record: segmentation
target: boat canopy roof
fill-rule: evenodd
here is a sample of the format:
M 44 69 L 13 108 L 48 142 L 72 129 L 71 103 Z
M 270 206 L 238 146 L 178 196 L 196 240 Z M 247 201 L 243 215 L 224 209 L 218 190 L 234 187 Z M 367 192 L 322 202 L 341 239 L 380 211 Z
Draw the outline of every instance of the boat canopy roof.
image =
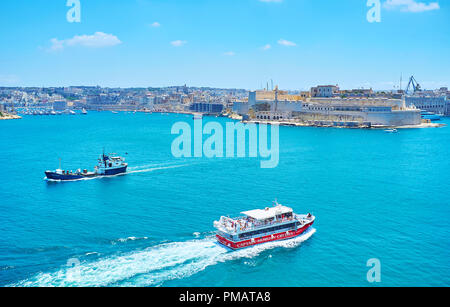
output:
M 272 218 L 278 216 L 276 215 L 281 215 L 291 213 L 293 213 L 293 209 L 285 206 L 279 205 L 276 206 L 271 208 L 267 208 L 264 210 L 259 209 L 243 212 L 241 213 L 251 218 L 258 220 L 264 220 Z

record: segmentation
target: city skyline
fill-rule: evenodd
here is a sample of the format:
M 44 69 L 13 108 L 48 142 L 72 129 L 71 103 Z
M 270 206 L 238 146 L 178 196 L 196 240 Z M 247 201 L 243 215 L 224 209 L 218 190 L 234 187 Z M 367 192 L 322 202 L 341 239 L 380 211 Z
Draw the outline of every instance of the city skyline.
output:
M 338 84 L 342 88 L 372 87 L 376 90 L 391 90 L 398 87 L 402 73 L 404 88 L 410 75 L 415 75 L 424 88 L 432 89 L 450 85 L 447 72 L 450 67 L 450 39 L 447 34 L 450 4 L 440 1 L 382 1 L 381 23 L 369 23 L 365 17 L 370 8 L 365 0 L 356 0 L 334 3 L 327 1 L 260 0 L 222 1 L 203 0 L 192 4 L 185 1 L 136 0 L 125 4 L 107 0 L 81 1 L 81 22 L 68 23 L 66 16 L 69 9 L 65 0 L 49 5 L 44 1 L 22 1 L 4 2 L 0 11 L 1 27 L 7 30 L 1 35 L 0 86 L 47 87 L 59 87 L 76 85 L 129 88 L 134 87 L 162 87 L 185 84 L 196 87 L 259 89 L 271 79 L 283 89 L 306 90 L 318 84 Z

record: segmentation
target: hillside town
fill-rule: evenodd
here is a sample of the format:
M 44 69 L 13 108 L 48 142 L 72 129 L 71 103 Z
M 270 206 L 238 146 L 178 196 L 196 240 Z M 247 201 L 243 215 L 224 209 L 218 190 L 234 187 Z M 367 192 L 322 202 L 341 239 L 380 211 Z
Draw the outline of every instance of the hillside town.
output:
M 340 89 L 338 85 L 320 85 L 312 88 L 308 91 L 283 91 L 273 84 L 261 90 L 251 91 L 243 89 L 227 89 L 199 87 L 177 86 L 158 88 L 109 88 L 85 86 L 38 88 L 34 87 L 0 87 L 0 111 L 3 117 L 21 115 L 43 115 L 72 114 L 78 111 L 88 111 L 184 113 L 229 116 L 233 118 L 248 121 L 269 123 L 273 122 L 294 123 L 298 125 L 317 126 L 367 127 L 376 126 L 419 126 L 424 120 L 433 121 L 439 116 L 450 116 L 450 91 L 445 87 L 434 90 L 423 90 L 412 76 L 406 90 L 378 91 L 371 89 Z

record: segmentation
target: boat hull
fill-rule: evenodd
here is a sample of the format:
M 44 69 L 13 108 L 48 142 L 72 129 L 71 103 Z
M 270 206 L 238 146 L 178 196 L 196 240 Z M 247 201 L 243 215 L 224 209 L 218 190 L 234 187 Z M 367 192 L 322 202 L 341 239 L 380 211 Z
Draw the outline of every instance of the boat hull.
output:
M 433 121 L 440 121 L 441 119 L 441 115 L 430 112 L 429 112 L 422 114 L 422 119 Z
M 46 178 L 50 180 L 63 181 L 79 180 L 85 178 L 85 176 L 76 174 L 60 174 L 55 172 L 51 172 L 47 171 L 46 173 L 45 171 Z
M 302 234 L 314 224 L 314 220 L 313 222 L 307 224 L 300 228 L 295 231 L 293 230 L 265 236 L 248 240 L 236 242 L 229 240 L 219 235 L 216 235 L 218 242 L 223 245 L 233 250 L 237 250 L 253 246 L 270 242 L 279 241 L 290 239 L 300 236 Z
M 105 176 L 112 176 L 122 174 L 127 172 L 127 165 L 124 166 L 112 169 L 106 169 L 105 172 Z
M 46 177 L 48 180 L 61 181 L 71 181 L 84 179 L 91 178 L 101 177 L 114 176 L 126 173 L 128 165 L 112 169 L 107 169 L 104 174 L 88 173 L 84 174 L 62 174 L 55 172 L 53 172 L 49 171 L 45 172 Z

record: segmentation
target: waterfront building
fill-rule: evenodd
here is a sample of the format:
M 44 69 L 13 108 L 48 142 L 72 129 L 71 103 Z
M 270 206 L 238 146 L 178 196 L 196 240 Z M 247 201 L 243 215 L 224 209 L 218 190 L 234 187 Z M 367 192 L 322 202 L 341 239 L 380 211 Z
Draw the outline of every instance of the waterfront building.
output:
M 268 120 L 276 121 L 283 120 L 288 120 L 292 118 L 292 112 L 276 112 L 266 111 L 263 111 L 259 112 L 255 112 L 255 118 L 258 120 L 263 120 L 261 121 Z
M 86 100 L 89 109 L 94 110 L 116 110 L 119 106 L 120 102 L 121 104 L 120 94 L 116 93 L 104 94 L 106 93 L 103 93 L 99 94 L 89 95 Z
M 85 102 L 85 101 L 78 100 L 74 100 L 72 103 L 73 107 L 73 109 L 81 110 L 83 109 L 87 109 L 88 107 Z
M 233 112 L 242 116 L 247 115 L 249 111 L 249 102 L 247 101 L 234 101 L 233 104 L 232 110 Z
M 301 112 L 293 112 L 293 118 L 302 121 L 326 121 L 342 123 L 359 123 L 360 125 L 383 126 L 395 126 L 418 125 L 421 123 L 421 111 L 414 107 L 407 107 L 404 100 L 397 99 L 381 98 L 312 98 L 305 101 Z
M 65 87 L 63 90 L 64 93 L 67 94 L 71 94 L 80 95 L 84 92 L 83 91 L 81 88 L 75 87 Z
M 311 88 L 311 97 L 332 97 L 338 95 L 339 95 L 339 87 L 336 85 L 319 85 L 319 86 Z
M 311 98 L 311 92 L 309 91 L 300 91 L 299 95 L 302 99 Z
M 308 124 L 314 123 L 318 125 L 335 126 L 394 126 L 417 125 L 421 124 L 421 119 L 420 110 L 414 107 L 406 106 L 404 99 L 393 99 L 382 97 L 371 98 L 367 97 L 340 98 L 336 97 L 317 97 L 305 98 L 295 95 L 289 95 L 287 92 L 279 91 L 277 87 L 274 91 L 262 91 L 250 92 L 248 102 L 234 102 L 233 111 L 241 115 L 248 115 L 255 120 L 278 120 L 300 122 Z
M 57 100 L 53 102 L 53 110 L 58 111 L 62 111 L 66 110 L 68 106 L 67 107 L 67 102 L 63 100 Z
M 211 103 L 195 103 L 191 105 L 190 110 L 194 112 L 202 113 L 217 114 L 221 113 L 224 109 L 224 105 L 223 104 Z
M 442 114 L 448 116 L 450 115 L 450 100 L 445 96 L 422 96 L 417 95 L 413 96 L 406 96 L 405 99 L 407 105 L 413 105 L 419 109 L 431 112 L 438 114 Z
M 277 86 L 274 91 L 259 91 L 249 92 L 248 107 L 258 112 L 261 111 L 284 112 L 301 111 L 302 107 L 302 101 L 304 98 L 300 95 L 292 95 L 285 91 L 280 91 Z

